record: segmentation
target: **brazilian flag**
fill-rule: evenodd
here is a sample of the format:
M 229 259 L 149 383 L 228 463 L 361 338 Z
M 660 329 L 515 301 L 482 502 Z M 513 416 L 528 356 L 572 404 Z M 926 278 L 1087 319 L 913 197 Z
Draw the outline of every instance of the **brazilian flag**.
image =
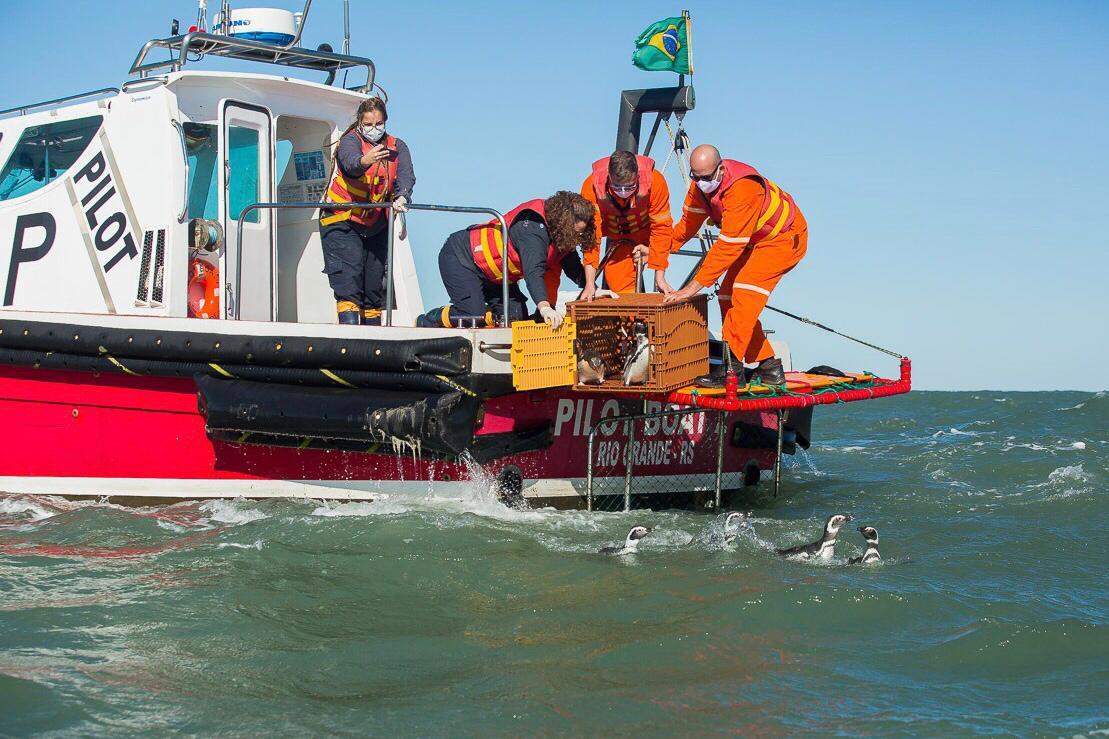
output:
M 635 41 L 636 47 L 632 57 L 633 65 L 647 71 L 669 71 L 681 74 L 691 74 L 689 55 L 689 31 L 686 17 L 680 16 L 663 19 L 653 24 L 643 31 Z

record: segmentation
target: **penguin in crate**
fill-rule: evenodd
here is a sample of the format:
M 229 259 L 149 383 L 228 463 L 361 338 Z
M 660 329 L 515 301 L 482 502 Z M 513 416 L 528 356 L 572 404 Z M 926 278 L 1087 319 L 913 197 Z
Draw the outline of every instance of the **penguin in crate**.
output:
M 632 334 L 623 367 L 622 376 L 624 385 L 639 385 L 646 384 L 649 378 L 650 363 L 654 350 L 649 339 L 647 323 L 641 320 L 637 320 L 633 322 Z

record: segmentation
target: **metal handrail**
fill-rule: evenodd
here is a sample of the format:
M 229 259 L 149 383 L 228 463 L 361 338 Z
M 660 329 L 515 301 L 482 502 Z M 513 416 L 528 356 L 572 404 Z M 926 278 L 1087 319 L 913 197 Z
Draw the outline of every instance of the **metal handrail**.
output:
M 186 137 L 182 124 L 175 119 L 171 119 L 171 123 L 177 130 L 179 134 L 180 142 L 184 163 L 184 167 L 185 173 L 183 201 L 181 209 L 177 219 L 179 223 L 183 223 L 187 215 L 190 197 L 191 180 Z
M 709 412 L 709 408 L 687 407 L 685 408 L 668 408 L 646 413 L 630 414 L 600 418 L 592 424 L 587 436 L 586 505 L 586 510 L 591 512 L 593 508 L 593 492 L 594 482 L 593 467 L 595 436 L 604 427 L 624 423 L 628 428 L 625 455 L 624 510 L 630 511 L 631 489 L 631 481 L 633 477 L 633 464 L 634 428 L 635 422 L 657 419 L 672 416 L 681 416 Z M 716 481 L 716 502 L 719 509 L 719 492 L 720 480 L 719 467 L 722 463 L 722 450 L 718 449 L 718 467 Z
M 125 94 L 129 93 L 134 89 L 144 85 L 151 86 L 142 90 L 152 89 L 156 86 L 161 85 L 168 85 L 169 81 L 167 76 L 161 75 L 152 77 L 144 77 L 124 82 L 121 86 L 121 91 Z
M 273 55 L 273 59 L 259 60 L 269 63 L 308 69 L 327 69 L 336 70 L 363 65 L 367 70 L 367 81 L 363 89 L 367 91 L 372 88 L 376 75 L 376 65 L 368 58 L 297 47 L 285 47 L 251 40 L 204 32 L 196 31 L 181 35 L 147 41 L 140 50 L 130 70 L 130 74 L 136 74 L 143 78 L 151 71 L 168 67 L 173 71 L 179 71 L 187 64 L 189 52 L 223 55 L 219 49 L 263 52 Z M 162 48 L 171 52 L 169 60 L 145 63 L 146 56 L 155 48 Z M 281 60 L 283 56 L 325 62 L 323 66 L 312 66 Z M 172 53 L 179 49 L 176 59 Z
M 89 97 L 112 94 L 119 94 L 120 89 L 115 87 L 108 87 L 91 91 L 35 103 L 27 105 L 17 106 L 4 110 L 0 110 L 0 116 L 2 116 L 17 112 L 23 115 L 28 111 L 37 108 L 49 106 Z
M 242 210 L 237 222 L 235 285 L 233 290 L 230 281 L 225 284 L 234 306 L 235 320 L 239 320 L 241 302 L 239 298 L 241 288 L 242 236 L 246 216 L 254 210 L 305 209 L 317 209 L 324 208 L 332 210 L 369 209 L 385 209 L 387 221 L 387 241 L 385 325 L 392 327 L 394 248 L 392 203 L 268 203 L 258 202 L 247 206 Z M 411 203 L 406 207 L 410 210 L 421 210 L 443 212 L 489 214 L 500 222 L 504 244 L 508 245 L 508 226 L 502 213 L 492 208 Z M 510 326 L 509 309 L 509 269 L 505 268 L 502 275 L 502 296 L 505 326 Z

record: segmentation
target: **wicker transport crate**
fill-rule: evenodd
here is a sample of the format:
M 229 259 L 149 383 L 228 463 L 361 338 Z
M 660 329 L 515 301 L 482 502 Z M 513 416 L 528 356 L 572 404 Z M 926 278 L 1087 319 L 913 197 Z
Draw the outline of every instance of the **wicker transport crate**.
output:
M 605 364 L 606 380 L 600 385 L 574 384 L 574 391 L 616 393 L 661 393 L 687 386 L 708 371 L 708 341 L 707 296 L 702 294 L 683 302 L 664 304 L 662 295 L 657 293 L 622 295 L 619 299 L 602 299 L 591 302 L 577 301 L 569 304 L 570 314 L 577 327 L 576 355 L 580 357 L 584 352 L 593 351 L 600 355 Z M 622 377 L 624 360 L 631 345 L 636 320 L 645 322 L 653 351 L 646 384 L 624 385 Z
M 521 391 L 570 386 L 576 382 L 576 371 L 577 363 L 574 351 L 576 332 L 574 322 L 566 321 L 557 331 L 544 323 L 529 321 L 518 321 L 511 324 L 512 337 L 511 363 L 515 390 Z

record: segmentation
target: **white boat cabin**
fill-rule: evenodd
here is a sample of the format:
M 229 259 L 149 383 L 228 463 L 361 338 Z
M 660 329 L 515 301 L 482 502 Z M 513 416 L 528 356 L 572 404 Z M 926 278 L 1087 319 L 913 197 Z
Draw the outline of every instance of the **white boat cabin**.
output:
M 318 202 L 328 185 L 333 147 L 367 92 L 275 75 L 185 70 L 186 50 L 228 48 L 227 56 L 273 62 L 286 47 L 266 52 L 267 45 L 197 33 L 147 43 L 132 70 L 141 76 L 121 87 L 5 111 L 0 118 L 0 256 L 4 310 L 186 317 L 191 258 L 202 258 L 219 269 L 219 318 L 317 324 L 336 323 L 334 301 L 324 269 L 315 209 L 248 209 L 255 203 Z M 394 260 L 394 326 L 411 326 L 424 308 L 408 241 L 396 238 Z M 356 57 L 294 49 L 308 60 L 277 61 L 293 66 L 332 70 L 365 65 L 372 85 L 373 63 Z M 164 75 L 145 76 L 160 63 L 142 64 L 151 47 L 182 52 Z M 198 252 L 192 231 L 198 227 L 217 239 L 219 248 Z M 239 244 L 238 220 L 246 212 Z

